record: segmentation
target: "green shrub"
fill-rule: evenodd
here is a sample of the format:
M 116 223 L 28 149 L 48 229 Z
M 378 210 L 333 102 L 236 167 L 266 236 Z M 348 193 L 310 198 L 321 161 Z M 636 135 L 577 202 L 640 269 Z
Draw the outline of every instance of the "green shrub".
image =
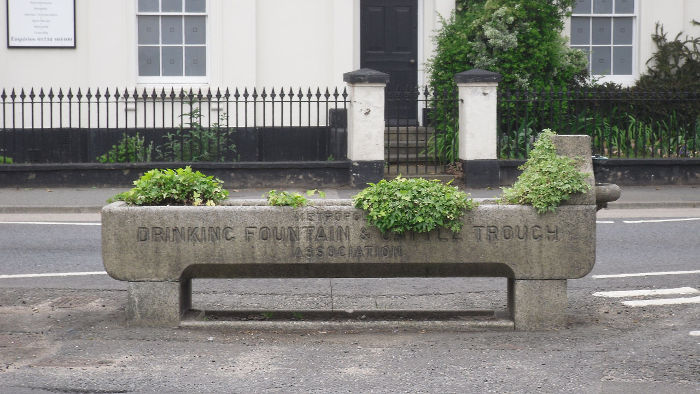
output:
M 118 144 L 113 145 L 106 153 L 96 158 L 99 163 L 118 163 L 141 162 L 150 162 L 152 157 L 153 150 L 154 150 L 152 141 L 147 146 L 145 143 L 145 138 L 138 133 L 133 136 L 125 134 Z
M 465 211 L 472 209 L 477 205 L 466 193 L 459 191 L 457 187 L 444 184 L 437 180 L 430 181 L 421 178 L 407 179 L 400 177 L 390 181 L 382 180 L 366 188 L 353 197 L 355 207 L 366 210 L 368 223 L 375 226 L 383 232 L 392 231 L 396 233 L 402 233 L 409 231 L 421 233 L 431 231 L 439 227 L 444 227 L 456 232 L 460 231 L 462 226 L 461 217 Z
M 569 13 L 574 0 L 458 0 L 455 12 L 443 24 L 435 38 L 436 52 L 427 65 L 430 75 L 430 87 L 438 94 L 451 91 L 455 88 L 454 75 L 463 71 L 478 68 L 500 73 L 503 77 L 501 85 L 513 89 L 541 90 L 545 88 L 583 85 L 588 74 L 586 56 L 582 51 L 569 48 L 561 33 L 563 29 L 563 20 Z M 455 104 L 449 100 L 435 100 L 433 111 L 435 128 L 446 133 L 438 135 L 436 152 L 442 161 L 454 161 L 457 157 L 451 148 L 457 133 Z
M 181 120 L 186 119 L 174 133 L 167 133 L 163 144 L 157 148 L 159 158 L 163 160 L 180 161 L 203 162 L 226 161 L 227 157 L 231 160 L 235 159 L 236 145 L 229 141 L 232 130 L 221 126 L 219 122 L 213 124 L 209 127 L 204 127 L 201 122 L 202 115 L 198 107 L 180 116 Z M 222 114 L 219 121 L 226 120 L 226 115 Z
M 549 211 L 555 211 L 559 205 L 573 194 L 587 192 L 591 186 L 585 182 L 588 174 L 576 170 L 575 160 L 571 158 L 557 155 L 552 136 L 557 134 L 547 129 L 540 134 L 526 163 L 519 167 L 523 172 L 511 188 L 503 188 L 503 201 L 512 204 L 525 204 L 532 205 L 540 214 Z
M 118 194 L 107 202 L 120 200 L 132 205 L 191 205 L 198 206 L 204 204 L 213 205 L 227 198 L 229 192 L 222 187 L 223 182 L 211 176 L 206 176 L 198 171 L 194 172 L 188 165 L 186 168 L 158 170 L 154 169 L 147 172 L 134 183 L 135 187 L 128 191 Z
M 0 164 L 13 164 L 13 160 L 12 157 L 11 157 L 0 155 Z
M 299 193 L 293 192 L 271 190 L 267 193 L 266 193 L 268 204 L 272 206 L 290 206 L 297 208 L 308 204 L 308 199 Z M 307 196 L 312 196 L 317 193 L 323 198 L 325 197 L 325 192 L 314 189 L 306 192 Z

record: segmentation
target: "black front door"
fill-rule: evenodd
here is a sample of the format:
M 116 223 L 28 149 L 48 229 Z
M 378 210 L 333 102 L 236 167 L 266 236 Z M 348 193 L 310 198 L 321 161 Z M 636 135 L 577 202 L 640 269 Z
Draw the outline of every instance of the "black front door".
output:
M 361 0 L 361 67 L 373 69 L 390 74 L 390 81 L 387 88 L 386 118 L 390 120 L 398 119 L 415 121 L 417 112 L 417 105 L 414 100 L 411 105 L 405 92 L 415 90 L 417 83 L 417 0 Z M 394 99 L 399 97 L 403 100 Z

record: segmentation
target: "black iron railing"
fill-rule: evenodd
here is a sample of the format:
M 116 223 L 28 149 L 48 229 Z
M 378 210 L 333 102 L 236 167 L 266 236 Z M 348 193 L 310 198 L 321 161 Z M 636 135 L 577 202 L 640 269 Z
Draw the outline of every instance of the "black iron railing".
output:
M 640 91 L 629 89 L 588 88 L 577 90 L 565 90 L 517 91 L 500 89 L 498 102 L 499 126 L 499 158 L 526 158 L 536 136 L 542 129 L 549 128 L 561 134 L 584 134 L 592 136 L 593 154 L 614 158 L 685 158 L 700 157 L 700 92 L 662 91 Z
M 3 89 L 0 94 L 0 164 L 32 162 L 104 162 L 193 161 L 268 161 L 341 159 L 345 157 L 346 112 L 348 96 L 346 90 L 330 89 L 222 89 L 190 90 L 169 88 L 135 90 L 123 89 L 41 89 Z
M 386 92 L 386 102 L 385 158 L 387 175 L 410 175 L 441 174 L 448 170 L 448 166 L 457 159 L 458 106 L 458 95 L 456 89 L 438 93 L 427 87 L 408 87 L 401 89 L 395 88 Z

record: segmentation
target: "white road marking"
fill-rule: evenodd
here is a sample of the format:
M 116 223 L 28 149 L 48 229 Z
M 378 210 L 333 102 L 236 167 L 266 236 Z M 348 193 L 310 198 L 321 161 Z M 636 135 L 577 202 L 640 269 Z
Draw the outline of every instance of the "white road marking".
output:
M 697 289 L 689 287 L 681 287 L 683 288 L 659 289 L 635 290 L 625 291 L 615 291 L 599 292 L 593 293 L 593 296 L 614 298 L 623 297 L 657 296 L 662 295 L 674 295 L 695 294 L 700 293 Z
M 24 224 L 47 225 L 66 225 L 87 226 L 100 226 L 102 223 L 90 222 L 32 222 L 10 221 L 0 221 L 0 224 Z
M 623 223 L 631 224 L 646 223 L 655 223 L 670 222 L 691 221 L 695 221 L 700 220 L 700 218 L 679 218 L 677 219 L 664 219 L 642 220 L 623 220 Z
M 692 331 L 688 334 L 691 336 L 700 336 L 700 331 Z
M 597 224 L 613 224 L 616 222 L 614 221 L 596 221 Z
M 655 299 L 653 300 L 645 300 L 623 301 L 622 303 L 627 306 L 636 307 L 651 306 L 668 305 L 687 304 L 700 303 L 700 296 L 697 297 L 683 298 Z
M 693 270 L 689 271 L 676 271 L 656 272 L 638 273 L 622 274 L 600 275 L 594 275 L 591 277 L 595 279 L 618 278 L 631 277 L 650 276 L 673 275 L 698 274 L 700 273 L 700 270 Z
M 60 277 L 79 276 L 102 275 L 108 274 L 104 271 L 97 271 L 95 272 L 79 272 L 57 273 L 51 273 L 29 274 L 0 275 L 0 279 L 17 279 L 28 278 L 51 277 Z

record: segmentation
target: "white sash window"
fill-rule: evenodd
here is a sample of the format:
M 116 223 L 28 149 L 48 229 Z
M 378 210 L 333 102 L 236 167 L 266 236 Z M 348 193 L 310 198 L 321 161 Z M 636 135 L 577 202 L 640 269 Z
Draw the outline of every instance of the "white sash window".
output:
M 199 82 L 207 77 L 207 0 L 138 0 L 137 11 L 138 74 L 142 82 Z
M 574 6 L 570 26 L 570 46 L 584 51 L 588 55 L 589 63 L 589 71 L 593 77 L 600 76 L 614 76 L 606 79 L 614 81 L 618 76 L 620 80 L 632 77 L 636 73 L 635 54 L 635 45 L 636 13 L 635 0 L 578 0 Z

